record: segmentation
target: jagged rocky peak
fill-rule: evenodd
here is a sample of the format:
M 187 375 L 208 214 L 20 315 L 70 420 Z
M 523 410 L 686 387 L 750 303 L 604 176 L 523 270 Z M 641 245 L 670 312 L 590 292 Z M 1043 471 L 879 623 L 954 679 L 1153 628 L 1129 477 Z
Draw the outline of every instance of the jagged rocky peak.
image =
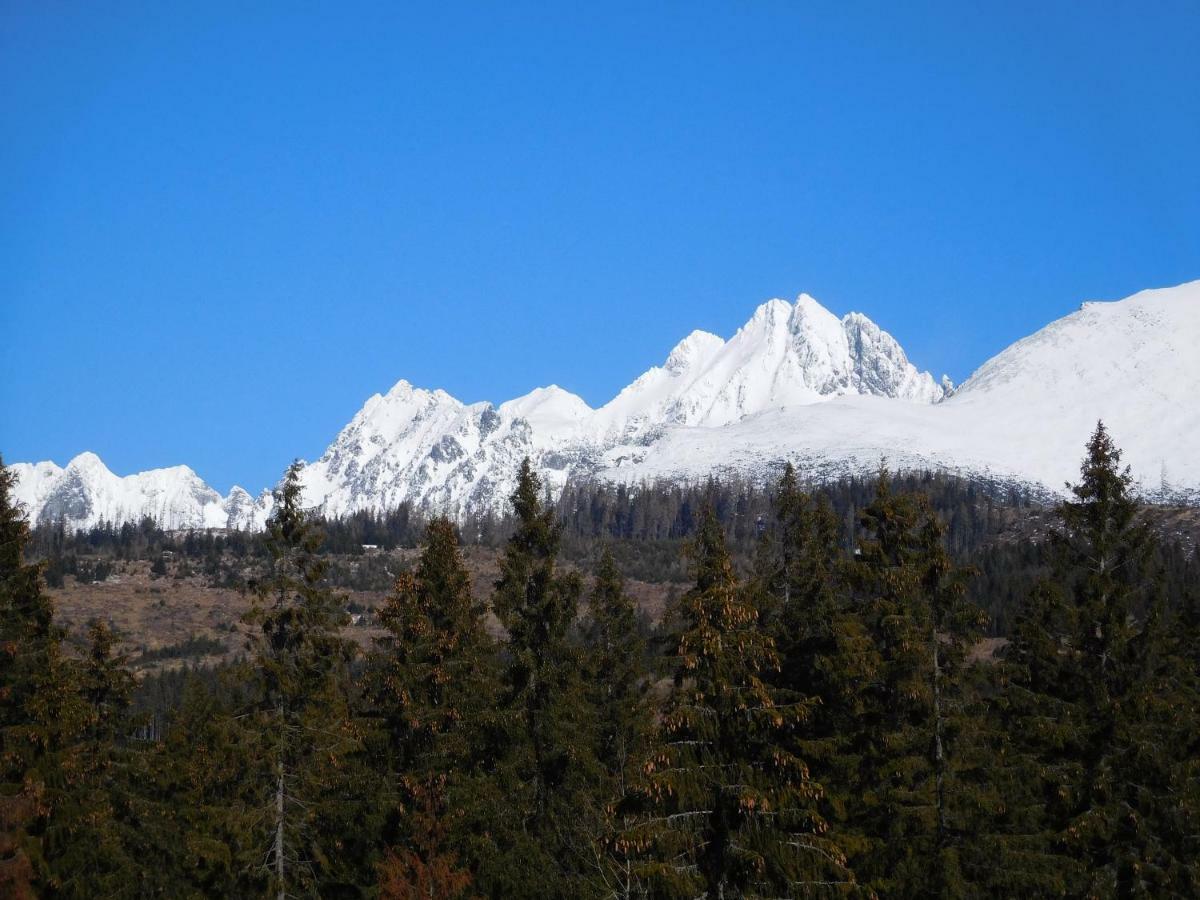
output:
M 103 522 L 122 523 L 150 517 L 165 528 L 259 528 L 266 517 L 261 506 L 238 488 L 225 498 L 208 486 L 192 469 L 183 465 L 147 471 L 123 477 L 113 474 L 95 453 L 86 452 L 78 455 L 61 469 L 52 463 L 43 463 L 18 469 L 18 500 L 24 504 L 31 518 L 38 523 L 61 522 L 72 528 L 87 528 Z
M 662 366 L 647 371 L 591 416 L 584 431 L 594 444 L 644 443 L 666 427 L 694 426 L 721 427 L 767 410 L 821 402 L 843 394 L 867 394 L 926 402 L 938 400 L 944 391 L 929 375 L 914 368 L 895 341 L 865 317 L 853 314 L 841 320 L 809 295 L 801 294 L 794 304 L 778 298 L 763 302 L 728 341 L 705 331 L 694 331 L 673 349 Z
M 893 337 L 864 315 L 854 312 L 845 316 L 841 323 L 847 337 L 849 353 L 853 364 L 852 385 L 856 392 L 865 395 L 887 396 L 927 403 L 938 402 L 946 396 L 948 377 L 935 382 L 931 374 L 917 370 L 910 362 L 901 346 Z
M 587 418 L 593 411 L 582 398 L 553 384 L 546 387 L 540 387 L 521 397 L 502 403 L 498 410 L 501 416 L 525 419 L 536 426 L 540 424 L 552 426 L 577 424 Z
M 674 347 L 668 356 L 663 368 L 672 375 L 679 375 L 706 361 L 724 345 L 725 341 L 716 335 L 702 330 L 694 330 Z
M 554 384 L 505 403 L 463 403 L 443 391 L 423 390 L 405 380 L 370 398 L 304 475 L 306 503 L 334 516 L 365 508 L 388 509 L 403 501 L 450 515 L 503 509 L 522 459 L 528 456 L 553 491 L 573 476 L 619 480 L 702 477 L 713 472 L 766 473 L 784 459 L 829 476 L 873 470 L 882 454 L 902 467 L 937 468 L 1058 488 L 1072 475 L 1077 453 L 1098 417 L 1108 423 L 1144 482 L 1148 470 L 1160 481 L 1194 490 L 1200 483 L 1194 448 L 1200 436 L 1200 407 L 1193 398 L 1200 381 L 1200 286 L 1200 282 L 1107 303 L 1091 303 L 1005 350 L 958 387 L 916 369 L 894 338 L 860 312 L 838 317 L 808 295 L 765 302 L 730 339 L 695 330 L 674 347 L 661 365 L 650 368 L 599 410 Z M 269 493 L 255 499 L 237 487 L 222 499 L 185 466 L 122 477 L 111 474 L 95 454 L 85 452 L 62 469 L 52 463 L 16 464 L 17 496 L 35 518 L 62 517 L 75 526 L 152 516 L 166 527 L 260 527 L 272 505 Z
M 99 474 L 107 476 L 113 475 L 97 454 L 90 451 L 85 451 L 78 454 L 68 462 L 64 470 L 73 472 Z

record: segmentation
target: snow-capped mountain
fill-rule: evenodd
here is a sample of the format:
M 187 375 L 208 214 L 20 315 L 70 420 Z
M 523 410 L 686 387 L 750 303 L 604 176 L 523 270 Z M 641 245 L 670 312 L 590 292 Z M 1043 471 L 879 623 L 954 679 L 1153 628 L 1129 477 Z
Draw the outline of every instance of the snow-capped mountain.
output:
M 838 318 L 806 294 L 793 303 L 768 300 L 730 340 L 697 330 L 675 346 L 661 367 L 651 368 L 598 410 L 555 385 L 507 402 L 465 404 L 445 393 L 414 388 L 406 380 L 371 398 L 304 474 L 306 502 L 332 516 L 366 508 L 387 509 L 402 501 L 453 515 L 503 508 L 522 459 L 528 455 L 553 491 L 573 477 L 625 481 L 703 478 L 714 472 L 767 475 L 788 458 L 815 479 L 877 468 L 882 457 L 893 467 L 938 469 L 1054 490 L 1075 477 L 1084 442 L 1099 418 L 1107 422 L 1144 493 L 1168 496 L 1200 491 L 1200 353 L 1200 281 L 1112 302 L 1089 303 L 987 361 L 959 389 L 916 368 L 891 336 L 858 312 Z M 153 516 L 166 527 L 260 527 L 270 509 L 269 493 L 253 498 L 239 487 L 223 499 L 185 466 L 118 478 L 92 454 L 82 454 L 63 469 L 51 463 L 17 464 L 18 497 L 37 518 L 83 525 Z
M 761 305 L 749 321 L 728 341 L 700 330 L 692 333 L 673 349 L 664 364 L 645 373 L 594 414 L 589 423 L 592 436 L 601 440 L 637 437 L 666 426 L 723 426 L 767 410 L 814 403 L 841 395 L 870 395 L 928 403 L 940 401 L 946 389 L 911 364 L 897 342 L 865 316 L 853 312 L 840 320 L 805 293 L 793 305 L 777 298 Z
M 843 395 L 870 395 L 927 404 L 940 399 L 945 392 L 928 373 L 918 372 L 892 337 L 858 313 L 839 319 L 805 294 L 794 304 L 771 299 L 728 341 L 704 332 L 694 332 L 672 350 L 663 366 L 650 369 L 603 407 L 594 411 L 578 396 L 552 385 L 495 407 L 488 403 L 465 405 L 443 392 L 419 390 L 402 380 L 385 395 L 372 397 L 304 476 L 307 500 L 332 515 L 370 506 L 388 508 L 403 500 L 453 514 L 502 507 L 514 486 L 520 460 L 529 455 L 552 490 L 559 490 L 569 477 L 616 474 L 609 458 L 622 459 L 620 448 L 645 449 L 669 429 L 719 428 L 772 409 L 816 403 Z
M 148 515 L 165 529 L 239 528 L 250 529 L 263 527 L 269 508 L 269 494 L 256 501 L 242 488 L 235 486 L 225 498 L 207 485 L 186 465 L 152 470 L 124 477 L 114 475 L 95 454 L 84 451 L 62 468 L 48 461 L 35 464 L 16 463 L 12 467 L 17 476 L 15 499 L 24 505 L 35 521 L 62 521 L 73 527 L 91 527 L 103 521 L 113 523 L 137 522 Z
M 747 417 L 722 429 L 670 429 L 651 446 L 615 458 L 610 450 L 602 476 L 627 480 L 684 477 L 707 471 L 760 471 L 786 458 L 814 476 L 833 476 L 876 468 L 882 458 L 898 468 L 933 468 L 1060 491 L 1065 482 L 1076 480 L 1083 446 L 1098 420 L 1106 422 L 1143 493 L 1152 496 L 1193 496 L 1200 487 L 1200 355 L 1200 285 L 1199 281 L 1169 289 L 1146 291 L 1120 301 L 1091 303 L 1001 351 L 940 403 L 901 403 L 869 396 L 840 396 L 819 404 L 796 405 Z

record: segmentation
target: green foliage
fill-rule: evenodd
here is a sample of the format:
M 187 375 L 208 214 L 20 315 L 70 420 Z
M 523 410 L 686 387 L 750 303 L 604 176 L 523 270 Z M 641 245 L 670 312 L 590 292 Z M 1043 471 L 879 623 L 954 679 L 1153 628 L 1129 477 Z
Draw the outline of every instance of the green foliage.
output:
M 392 849 L 383 871 L 386 894 L 404 896 L 399 886 L 406 875 L 447 896 L 464 887 L 454 847 L 448 843 L 451 827 L 480 814 L 475 804 L 490 731 L 494 726 L 495 681 L 493 643 L 482 627 L 483 607 L 471 597 L 469 576 L 463 564 L 454 527 L 447 519 L 434 519 L 428 527 L 421 557 L 414 570 L 400 575 L 378 618 L 387 635 L 377 640 L 367 675 L 374 761 L 388 773 L 393 808 L 384 836 Z
M 963 837 L 973 832 L 975 799 L 965 769 L 969 769 L 967 745 L 969 727 L 966 652 L 983 631 L 984 614 L 965 598 L 965 582 L 970 573 L 952 564 L 944 545 L 944 529 L 923 495 L 894 493 L 886 471 L 880 475 L 874 500 L 861 513 L 862 537 L 848 574 L 854 598 L 878 657 L 871 680 L 863 689 L 863 713 L 858 722 L 861 794 L 851 817 L 852 828 L 866 839 L 864 851 L 852 860 L 859 877 L 883 894 L 961 896 L 970 894 L 972 877 L 962 869 Z
M 71 691 L 70 670 L 60 651 L 60 633 L 53 623 L 53 606 L 42 588 L 39 566 L 25 562 L 24 551 L 29 539 L 28 525 L 12 496 L 16 476 L 0 462 L 0 893 L 19 898 L 35 896 L 36 886 L 48 882 L 48 863 L 43 839 L 50 811 L 48 780 L 54 781 L 66 739 L 62 729 L 71 728 L 82 712 Z
M 643 791 L 654 814 L 638 831 L 652 855 L 641 871 L 657 892 L 667 896 L 786 896 L 820 885 L 852 883 L 838 847 L 826 837 L 827 826 L 817 809 L 823 788 L 811 779 L 806 761 L 795 754 L 790 736 L 810 718 L 814 700 L 773 687 L 765 678 L 779 667 L 773 641 L 758 625 L 758 611 L 734 575 L 724 536 L 711 510 L 703 517 L 693 553 L 695 587 L 681 598 L 677 612 L 678 632 L 673 642 L 674 689 L 663 710 L 656 749 L 651 752 Z
M 511 500 L 518 525 L 507 543 L 493 600 L 493 609 L 508 633 L 501 702 L 506 732 L 498 749 L 498 786 L 506 808 L 499 811 L 498 830 L 492 830 L 496 844 L 481 876 L 481 888 L 507 896 L 577 896 L 582 869 L 590 862 L 595 802 L 591 795 L 597 781 L 593 729 L 581 677 L 581 653 L 571 638 L 582 587 L 578 575 L 559 573 L 556 565 L 560 534 L 551 509 L 542 507 L 540 482 L 525 459 Z
M 867 745 L 862 732 L 870 697 L 865 687 L 876 682 L 883 660 L 847 583 L 848 566 L 840 541 L 841 525 L 828 500 L 801 492 L 793 469 L 788 465 L 778 487 L 772 526 L 760 538 L 753 584 L 761 608 L 767 611 L 763 624 L 774 638 L 780 657 L 780 670 L 771 679 L 780 688 L 815 700 L 809 720 L 789 738 L 797 753 L 809 762 L 811 777 L 824 787 L 818 807 L 830 827 L 828 837 L 838 847 L 839 859 L 861 855 L 869 844 L 851 817 L 865 788 L 861 774 Z
M 300 465 L 288 469 L 266 535 L 163 534 L 151 521 L 72 534 L 50 524 L 32 534 L 11 498 L 13 476 L 0 465 L 0 896 L 439 897 L 1186 896 L 1200 891 L 1200 564 L 1186 543 L 1155 540 L 1154 516 L 1136 503 L 1118 451 L 1100 426 L 1049 538 L 1036 505 L 931 475 L 812 488 L 789 467 L 772 493 L 744 484 L 570 487 L 553 507 L 526 461 L 507 517 L 483 516 L 463 524 L 471 541 L 503 545 L 489 637 L 453 525 L 434 519 L 424 531 L 420 560 L 395 581 L 376 618 L 382 630 L 365 659 L 343 635 L 345 603 L 334 583 L 378 584 L 395 558 L 362 551 L 362 543 L 414 546 L 422 523 L 406 509 L 330 522 L 324 538 L 300 504 Z M 65 644 L 32 549 L 50 578 L 76 577 L 79 589 L 129 559 L 178 559 L 175 574 L 198 570 L 229 584 L 253 576 L 250 657 L 215 670 L 160 671 L 135 684 L 113 631 L 96 621 L 85 647 Z M 621 575 L 691 578 L 652 637 Z M 983 610 L 998 612 L 1011 639 L 993 660 Z M 207 646 L 198 638 L 156 653 L 181 656 Z M 572 563 L 595 572 L 582 617 L 583 578 Z
M 131 786 L 126 838 L 136 858 L 150 863 L 140 871 L 142 894 L 191 898 L 254 896 L 266 891 L 261 840 L 260 786 L 249 775 L 257 770 L 259 754 L 264 751 L 262 736 L 243 726 L 240 716 L 245 706 L 244 687 L 251 676 L 244 664 L 225 670 L 219 678 L 208 678 L 196 673 L 183 673 L 180 700 L 161 738 L 142 743 L 132 761 L 134 782 Z
M 345 689 L 354 646 L 338 633 L 346 619 L 342 602 L 323 582 L 325 563 L 318 554 L 321 538 L 301 507 L 300 463 L 293 463 L 275 494 L 276 510 L 268 524 L 270 562 L 267 574 L 256 586 L 256 602 L 244 620 L 257 630 L 251 644 L 253 673 L 257 686 L 256 704 L 243 721 L 260 748 L 255 769 L 263 824 L 257 837 L 259 851 L 268 861 L 269 883 L 273 892 L 329 895 L 357 890 L 373 879 L 374 856 L 368 844 L 356 847 L 353 839 L 365 823 L 360 820 L 361 811 L 345 803 L 368 785 L 359 765 L 362 741 L 361 728 L 351 711 L 351 694 Z
M 636 825 L 636 788 L 642 763 L 646 757 L 653 713 L 649 692 L 650 675 L 645 666 L 645 646 L 634 601 L 625 592 L 623 580 L 610 551 L 602 555 L 589 600 L 583 631 L 586 694 L 595 718 L 595 754 L 601 776 L 602 819 L 595 837 L 597 862 L 596 881 L 608 895 L 627 897 L 635 895 L 640 885 L 635 872 L 636 854 L 630 852 L 628 834 Z
M 1038 888 L 1088 895 L 1191 895 L 1200 889 L 1195 863 L 1197 811 L 1193 761 L 1179 756 L 1180 748 L 1197 746 L 1195 674 L 1173 648 L 1166 623 L 1173 618 L 1163 607 L 1161 574 L 1156 570 L 1153 540 L 1130 493 L 1131 479 L 1102 423 L 1090 439 L 1073 497 L 1059 506 L 1060 529 L 1053 533 L 1053 575 L 1033 593 L 1021 616 L 1006 655 L 1001 715 L 1011 746 L 1012 809 L 997 841 L 1004 853 L 1034 875 Z

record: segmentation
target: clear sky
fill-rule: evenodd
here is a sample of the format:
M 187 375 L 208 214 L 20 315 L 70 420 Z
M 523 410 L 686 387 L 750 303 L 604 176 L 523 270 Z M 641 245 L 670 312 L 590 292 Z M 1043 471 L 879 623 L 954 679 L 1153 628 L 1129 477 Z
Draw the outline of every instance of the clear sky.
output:
M 293 457 L 315 458 L 366 399 L 402 378 L 470 400 L 500 401 L 554 381 L 599 406 L 695 327 L 729 336 L 763 299 L 809 292 L 839 314 L 859 309 L 895 335 L 918 365 L 960 380 L 992 353 L 1088 300 L 1200 278 L 1200 3 L 1170 3 L 511 3 L 70 3 L 6 0 L 0 7 L 0 449 L 8 460 L 67 459 L 91 448 L 119 474 L 187 462 L 216 488 L 267 486 Z

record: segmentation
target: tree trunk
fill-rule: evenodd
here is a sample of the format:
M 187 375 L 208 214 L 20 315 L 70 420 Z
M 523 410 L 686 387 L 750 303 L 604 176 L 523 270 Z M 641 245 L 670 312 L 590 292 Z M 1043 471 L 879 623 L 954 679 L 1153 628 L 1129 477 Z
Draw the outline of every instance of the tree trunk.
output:
M 943 743 L 943 718 L 941 704 L 941 688 L 940 651 L 936 629 L 932 635 L 933 681 L 933 709 L 935 729 L 935 781 L 937 816 L 937 846 L 942 847 L 947 828 L 944 791 L 945 771 L 945 761 Z
M 276 877 L 278 882 L 277 900 L 286 900 L 285 841 L 284 827 L 285 821 L 285 789 L 284 766 L 281 759 L 277 765 L 277 780 L 275 804 L 275 828 L 274 849 Z

